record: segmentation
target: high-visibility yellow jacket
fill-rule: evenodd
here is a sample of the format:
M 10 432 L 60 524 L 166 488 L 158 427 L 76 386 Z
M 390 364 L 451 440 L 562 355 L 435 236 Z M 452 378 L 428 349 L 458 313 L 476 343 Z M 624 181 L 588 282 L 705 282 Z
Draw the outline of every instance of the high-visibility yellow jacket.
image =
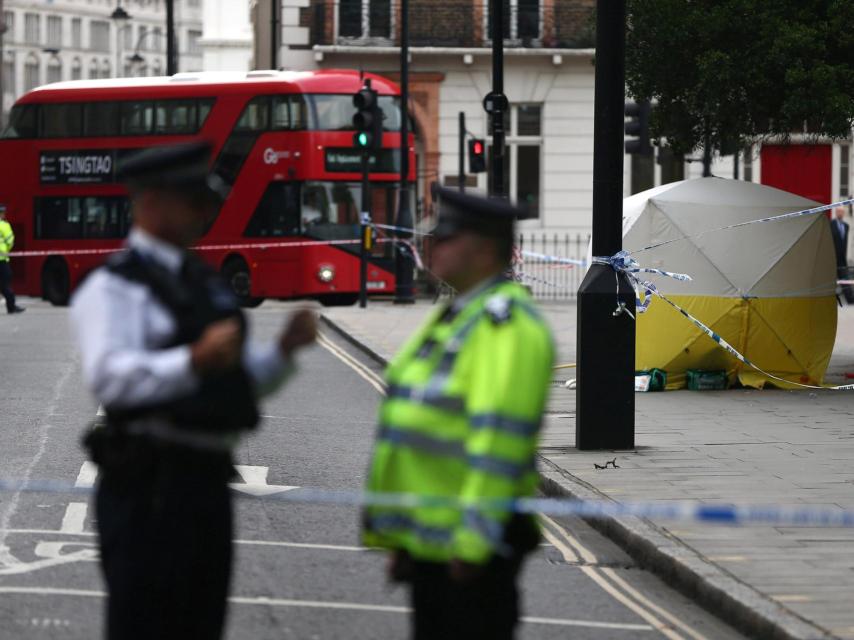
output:
M 506 552 L 505 527 L 511 515 L 506 508 L 508 499 L 533 495 L 538 483 L 535 461 L 542 415 L 551 379 L 553 344 L 549 329 L 534 306 L 526 289 L 516 283 L 495 279 L 458 311 L 452 306 L 438 310 L 401 350 L 387 369 L 388 394 L 380 409 L 377 440 L 367 483 L 370 492 L 415 494 L 426 498 L 460 498 L 461 506 L 423 504 L 412 508 L 373 506 L 365 509 L 363 541 L 366 545 L 406 550 L 417 559 L 442 562 L 455 558 L 474 563 L 486 563 L 493 554 Z
M 0 261 L 7 262 L 10 258 L 6 255 L 12 251 L 14 244 L 14 234 L 11 226 L 7 221 L 3 220 L 0 223 Z

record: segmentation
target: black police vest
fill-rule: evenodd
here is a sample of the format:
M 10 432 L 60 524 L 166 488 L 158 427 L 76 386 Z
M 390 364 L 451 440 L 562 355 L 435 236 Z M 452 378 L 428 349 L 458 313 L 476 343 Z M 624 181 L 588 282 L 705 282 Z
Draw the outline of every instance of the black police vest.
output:
M 175 324 L 174 336 L 162 348 L 171 348 L 192 343 L 199 339 L 208 326 L 220 320 L 234 318 L 239 321 L 245 341 L 247 330 L 246 321 L 236 297 L 223 279 L 215 271 L 193 256 L 188 255 L 179 275 L 175 275 L 133 250 L 113 255 L 104 266 L 108 271 L 129 281 L 144 285 L 172 317 Z M 210 433 L 227 433 L 254 428 L 260 419 L 251 379 L 241 363 L 232 370 L 204 377 L 194 392 L 170 401 L 127 410 L 106 408 L 108 423 L 119 426 L 124 422 L 151 416 L 162 417 L 175 426 Z

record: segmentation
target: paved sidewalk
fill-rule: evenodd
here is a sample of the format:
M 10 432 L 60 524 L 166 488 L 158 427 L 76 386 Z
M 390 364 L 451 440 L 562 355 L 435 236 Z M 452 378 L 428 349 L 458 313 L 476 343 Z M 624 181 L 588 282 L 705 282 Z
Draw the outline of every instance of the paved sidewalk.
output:
M 541 451 L 541 469 L 547 491 L 584 498 L 629 501 L 695 500 L 734 503 L 764 503 L 854 508 L 854 392 L 751 390 L 716 392 L 675 392 L 636 395 L 636 450 L 619 452 L 582 452 L 575 450 L 575 394 L 556 384 L 550 401 Z M 641 562 L 649 565 L 756 638 L 854 638 L 854 529 L 794 527 L 729 527 L 620 518 L 596 524 L 631 550 Z M 324 310 L 326 320 L 381 360 L 387 360 L 430 311 L 430 305 L 399 306 L 372 302 L 368 309 L 342 308 Z M 560 362 L 574 362 L 576 321 L 574 303 L 541 305 L 555 332 Z M 854 371 L 854 307 L 841 308 L 837 342 L 827 382 L 841 384 L 843 371 Z M 594 466 L 616 455 L 620 469 L 595 470 Z M 572 377 L 572 369 L 557 372 L 556 379 Z

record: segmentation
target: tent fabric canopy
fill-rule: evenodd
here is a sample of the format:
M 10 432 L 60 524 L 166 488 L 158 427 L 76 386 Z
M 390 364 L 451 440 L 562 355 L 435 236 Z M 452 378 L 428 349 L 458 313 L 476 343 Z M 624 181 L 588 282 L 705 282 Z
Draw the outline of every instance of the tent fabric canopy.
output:
M 664 185 L 624 199 L 623 246 L 644 266 L 691 275 L 691 283 L 658 276 L 650 277 L 662 293 L 714 330 L 750 360 L 768 372 L 796 383 L 820 384 L 829 362 L 836 333 L 835 266 L 832 241 L 826 216 L 818 214 L 718 231 L 722 227 L 814 207 L 815 202 L 764 185 L 714 178 L 703 178 Z M 636 365 L 639 370 L 657 367 L 668 372 L 668 389 L 684 386 L 686 369 L 726 369 L 731 383 L 737 378 L 744 385 L 761 387 L 769 380 L 732 357 L 667 304 L 653 303 L 645 314 L 638 316 Z M 665 246 L 643 249 L 667 241 Z

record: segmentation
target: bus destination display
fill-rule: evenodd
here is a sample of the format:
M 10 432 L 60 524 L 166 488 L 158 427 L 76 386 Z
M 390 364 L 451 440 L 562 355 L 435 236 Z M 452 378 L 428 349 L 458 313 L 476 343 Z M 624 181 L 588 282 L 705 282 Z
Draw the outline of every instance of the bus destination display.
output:
M 42 184 L 109 184 L 115 182 L 115 169 L 117 152 L 113 150 L 87 150 L 81 151 L 65 150 L 59 151 L 43 151 L 40 155 L 40 180 Z
M 326 150 L 325 161 L 325 167 L 327 172 L 359 173 L 362 169 L 362 152 L 348 148 L 331 148 Z M 379 173 L 396 173 L 400 172 L 399 150 L 386 148 L 377 153 L 369 155 L 369 171 Z

